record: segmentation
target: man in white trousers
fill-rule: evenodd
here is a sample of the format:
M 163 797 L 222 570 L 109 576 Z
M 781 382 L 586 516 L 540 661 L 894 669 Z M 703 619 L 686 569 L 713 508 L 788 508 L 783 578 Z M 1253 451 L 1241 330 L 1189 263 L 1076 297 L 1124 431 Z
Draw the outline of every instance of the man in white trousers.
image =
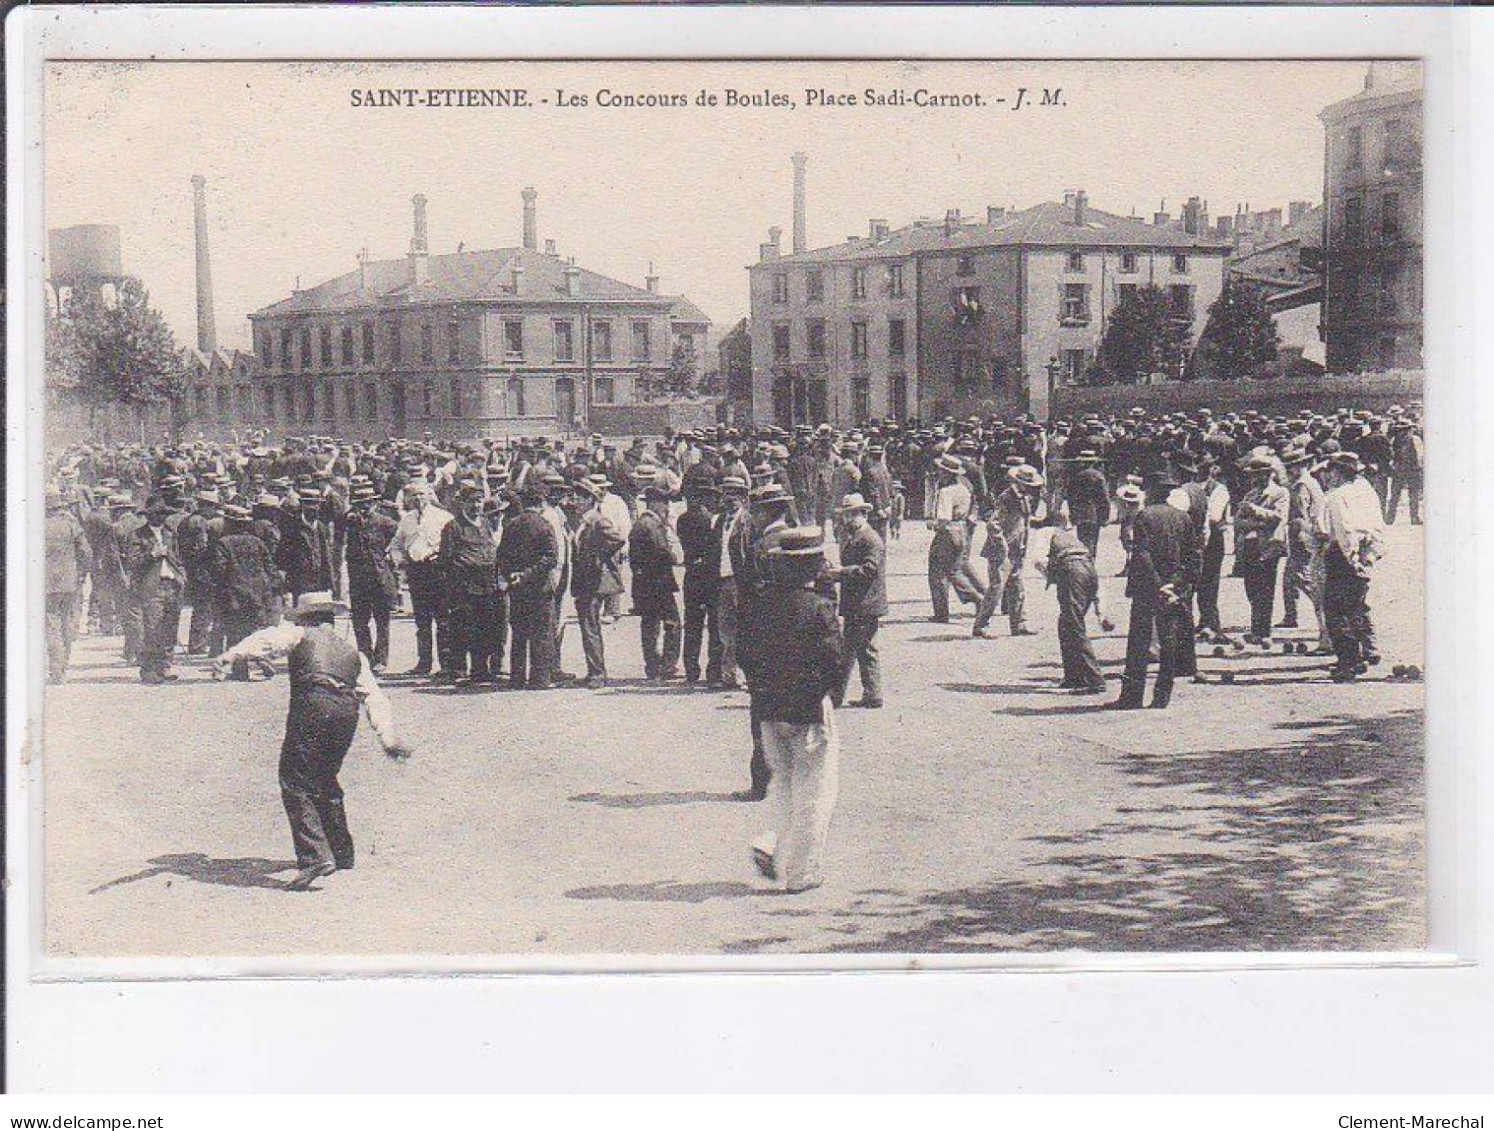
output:
M 845 645 L 833 600 L 815 587 L 823 566 L 824 540 L 820 526 L 788 529 L 770 555 L 772 576 L 759 630 L 753 633 L 750 646 L 773 661 L 759 666 L 764 675 L 753 693 L 758 705 L 766 757 L 771 771 L 766 800 L 773 825 L 752 843 L 752 856 L 758 871 L 790 893 L 808 890 L 822 884 L 824 851 L 837 796 L 839 748 L 833 709 L 842 702 L 846 684 Z

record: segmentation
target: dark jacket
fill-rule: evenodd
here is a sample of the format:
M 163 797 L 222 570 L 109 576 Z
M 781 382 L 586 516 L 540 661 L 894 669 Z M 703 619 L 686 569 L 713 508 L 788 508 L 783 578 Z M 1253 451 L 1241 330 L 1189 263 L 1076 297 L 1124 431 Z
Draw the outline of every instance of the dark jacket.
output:
M 635 598 L 678 592 L 679 586 L 674 570 L 683 558 L 679 542 L 665 519 L 646 509 L 635 522 L 629 540 L 629 554 L 632 573 L 632 593 Z
M 845 646 L 834 604 L 811 587 L 791 587 L 772 585 L 766 594 L 752 648 L 759 659 L 772 656 L 772 663 L 755 663 L 757 677 L 753 684 L 753 705 L 762 719 L 804 725 L 824 722 L 822 701 L 827 695 L 836 706 L 842 702 L 848 673 L 845 663 Z
M 1076 526 L 1082 523 L 1091 523 L 1101 525 L 1108 523 L 1110 516 L 1109 488 L 1104 475 L 1097 467 L 1090 466 L 1081 468 L 1073 477 L 1068 494 L 1071 518 Z
M 486 522 L 480 519 L 474 523 L 458 513 L 442 528 L 437 559 L 445 595 L 449 600 L 464 597 L 487 596 L 497 591 L 499 553 Z
M 535 511 L 526 510 L 505 522 L 498 554 L 499 568 L 510 580 L 510 595 L 512 599 L 521 600 L 550 596 L 552 591 L 548 587 L 552 571 L 559 561 L 559 550 L 553 530 L 545 516 Z
M 1178 597 L 1184 597 L 1197 580 L 1201 565 L 1200 549 L 1189 516 L 1168 504 L 1151 504 L 1142 509 L 1134 520 L 1132 552 L 1125 595 L 1145 600 L 1154 600 L 1163 585 L 1172 585 Z
M 719 583 L 719 563 L 721 546 L 722 528 L 717 516 L 703 508 L 691 506 L 677 519 L 677 532 L 685 568 L 685 584 L 688 589 L 707 591 L 715 589 Z
M 246 530 L 225 534 L 212 545 L 210 566 L 215 601 L 226 613 L 264 618 L 270 610 L 275 592 L 275 574 L 271 554 L 260 538 Z
M 179 588 L 185 582 L 185 570 L 176 549 L 174 532 L 164 523 L 159 532 L 164 555 L 158 558 L 152 552 L 156 542 L 156 532 L 147 522 L 132 531 L 121 543 L 121 555 L 130 578 L 132 592 L 143 602 L 152 600 L 160 593 L 162 577 L 162 562 L 167 563 L 177 576 L 176 584 Z
M 621 554 L 627 542 L 615 525 L 596 508 L 584 514 L 576 531 L 571 584 L 572 595 L 579 599 L 610 596 L 622 593 Z
M 280 542 L 276 550 L 276 565 L 283 572 L 286 587 L 296 593 L 331 590 L 331 548 L 329 532 L 319 520 L 308 525 L 300 516 L 283 523 Z
M 79 589 L 92 564 L 92 552 L 82 526 L 76 517 L 66 511 L 59 510 L 47 513 L 45 522 L 46 588 L 48 593 L 74 593 Z
M 345 518 L 346 539 L 345 548 L 350 596 L 357 599 L 382 595 L 391 601 L 397 600 L 399 586 L 397 574 L 388 555 L 388 548 L 397 528 L 397 522 L 388 515 L 378 511 L 363 513 L 352 511 Z
M 869 524 L 847 536 L 840 549 L 840 613 L 848 618 L 866 619 L 885 616 L 888 611 L 886 588 L 885 547 L 881 538 Z

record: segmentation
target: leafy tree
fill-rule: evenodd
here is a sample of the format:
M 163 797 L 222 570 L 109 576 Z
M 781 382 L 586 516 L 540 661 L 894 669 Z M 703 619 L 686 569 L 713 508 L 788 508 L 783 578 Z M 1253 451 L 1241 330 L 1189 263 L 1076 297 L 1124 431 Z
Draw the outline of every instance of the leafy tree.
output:
M 1146 285 L 1125 292 L 1109 320 L 1097 354 L 1099 368 L 1115 383 L 1135 384 L 1156 371 L 1175 377 L 1187 349 L 1189 323 L 1178 316 L 1166 292 L 1156 285 Z
M 1277 330 L 1260 289 L 1248 283 L 1226 279 L 1223 289 L 1212 306 L 1197 349 L 1188 367 L 1187 377 L 1208 377 L 1230 380 L 1256 375 L 1276 360 L 1278 345 Z
M 668 395 L 680 397 L 693 397 L 698 394 L 699 382 L 699 373 L 696 354 L 692 343 L 685 340 L 675 345 L 671 358 L 669 369 L 665 378 L 665 390 Z
M 178 400 L 185 390 L 187 374 L 175 337 L 158 310 L 150 306 L 148 294 L 140 280 L 128 276 L 120 282 L 111 301 L 95 290 L 75 289 L 60 310 L 48 317 L 46 367 L 48 382 L 91 409 L 103 404 L 123 404 L 140 407 Z

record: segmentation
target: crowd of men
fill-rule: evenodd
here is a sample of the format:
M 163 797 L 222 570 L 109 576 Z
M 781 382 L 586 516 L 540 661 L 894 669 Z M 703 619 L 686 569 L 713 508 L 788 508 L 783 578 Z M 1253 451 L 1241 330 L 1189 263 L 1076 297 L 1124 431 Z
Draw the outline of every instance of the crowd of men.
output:
M 999 611 L 1014 636 L 1028 634 L 1024 571 L 1033 526 L 1052 526 L 1046 561 L 1033 563 L 1057 591 L 1064 688 L 1089 696 L 1105 689 L 1086 626 L 1101 611 L 1097 567 L 1102 532 L 1113 524 L 1124 552 L 1130 610 L 1127 657 L 1117 708 L 1141 707 L 1150 662 L 1159 664 L 1151 706 L 1166 707 L 1176 676 L 1197 676 L 1196 645 L 1271 648 L 1273 627 L 1296 626 L 1299 602 L 1309 602 L 1332 679 L 1351 682 L 1379 661 L 1366 591 L 1402 497 L 1420 523 L 1423 455 L 1419 405 L 1384 412 L 1130 414 L 1041 424 L 1031 417 L 950 419 L 934 427 L 877 422 L 858 430 L 715 427 L 627 445 L 538 439 L 449 442 L 392 438 L 372 445 L 325 438 L 69 447 L 49 467 L 46 532 L 49 679 L 62 681 L 78 626 L 122 638 L 122 656 L 150 686 L 169 682 L 187 607 L 186 653 L 230 657 L 229 679 L 273 672 L 265 649 L 233 647 L 300 608 L 322 618 L 329 598 L 345 602 L 369 679 L 388 671 L 390 621 L 406 591 L 416 627 L 417 660 L 407 677 L 479 688 L 539 691 L 562 685 L 605 687 L 610 678 L 602 624 L 636 614 L 644 678 L 751 692 L 750 799 L 772 797 L 776 823 L 753 847 L 758 868 L 793 889 L 815 885 L 836 784 L 833 712 L 857 672 L 865 709 L 884 703 L 877 633 L 887 611 L 885 550 L 907 516 L 927 521 L 931 619 L 950 620 L 949 589 L 974 609 L 973 635 L 984 638 Z M 1236 640 L 1220 621 L 1219 593 L 1229 535 L 1251 611 L 1249 628 Z M 559 658 L 570 597 L 586 671 L 565 672 Z M 840 548 L 833 561 L 825 552 L 827 530 Z M 1278 587 L 1285 616 L 1274 623 Z

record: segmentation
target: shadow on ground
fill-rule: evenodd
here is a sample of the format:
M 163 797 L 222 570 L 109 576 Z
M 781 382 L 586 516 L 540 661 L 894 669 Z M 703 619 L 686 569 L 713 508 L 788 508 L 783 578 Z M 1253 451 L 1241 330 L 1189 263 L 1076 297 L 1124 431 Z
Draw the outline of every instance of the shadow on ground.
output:
M 1118 757 L 1114 762 L 1140 792 L 1156 790 L 1156 803 L 1118 808 L 1114 819 L 1073 834 L 1028 838 L 1049 851 L 1021 864 L 1033 881 L 1008 881 L 920 895 L 862 892 L 847 915 L 902 921 L 880 936 L 828 948 L 847 951 L 943 952 L 1024 950 L 1159 951 L 1412 949 L 1425 945 L 1425 890 L 1421 868 L 1401 866 L 1400 860 L 1420 861 L 1424 853 L 1423 716 L 1415 709 L 1362 718 L 1343 716 L 1277 725 L 1289 740 L 1271 747 Z M 1157 851 L 1158 844 L 1178 845 L 1183 850 Z
M 700 903 L 713 899 L 737 899 L 770 893 L 743 883 L 726 881 L 717 882 L 683 883 L 672 881 L 657 881 L 648 883 L 603 885 L 578 888 L 565 892 L 567 898 L 582 900 L 607 900 Z
M 203 883 L 242 888 L 284 889 L 283 882 L 272 878 L 273 874 L 297 868 L 295 861 L 275 860 L 255 857 L 237 858 L 213 858 L 200 853 L 183 853 L 158 856 L 148 861 L 149 867 L 138 872 L 115 879 L 88 891 L 91 896 L 110 889 L 163 875 L 173 875 Z

